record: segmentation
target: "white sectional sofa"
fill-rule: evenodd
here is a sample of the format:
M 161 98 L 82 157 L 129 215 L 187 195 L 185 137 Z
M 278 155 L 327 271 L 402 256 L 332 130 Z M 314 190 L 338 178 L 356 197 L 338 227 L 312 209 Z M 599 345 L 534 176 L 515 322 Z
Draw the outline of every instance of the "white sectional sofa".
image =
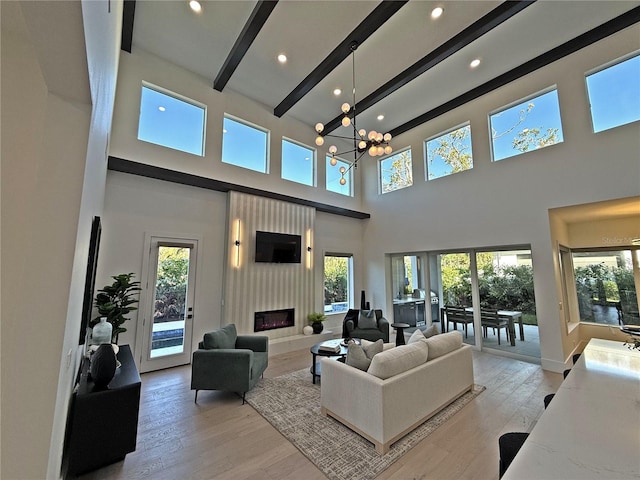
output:
M 327 359 L 322 359 L 321 400 L 321 414 L 331 416 L 373 443 L 378 453 L 385 454 L 392 444 L 411 431 L 463 394 L 473 388 L 474 380 L 471 347 L 462 343 L 462 333 L 454 331 L 417 342 L 385 350 L 374 356 L 367 372 L 343 363 Z

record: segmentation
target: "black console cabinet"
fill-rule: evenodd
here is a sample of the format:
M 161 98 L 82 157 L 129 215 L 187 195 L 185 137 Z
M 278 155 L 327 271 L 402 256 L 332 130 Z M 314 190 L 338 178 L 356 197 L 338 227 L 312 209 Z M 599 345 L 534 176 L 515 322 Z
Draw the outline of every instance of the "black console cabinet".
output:
M 124 459 L 127 453 L 135 451 L 137 430 L 141 381 L 129 345 L 121 345 L 117 357 L 121 364 L 106 391 L 94 391 L 94 384 L 88 377 L 89 360 L 85 359 L 82 366 L 78 385 L 72 399 L 68 418 L 63 463 L 63 477 L 68 478 Z

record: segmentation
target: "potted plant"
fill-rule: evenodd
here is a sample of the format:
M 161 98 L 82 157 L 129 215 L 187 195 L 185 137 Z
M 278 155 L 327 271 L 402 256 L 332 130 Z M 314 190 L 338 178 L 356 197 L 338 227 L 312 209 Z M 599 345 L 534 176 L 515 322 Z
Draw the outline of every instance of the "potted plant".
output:
M 114 282 L 100 290 L 96 296 L 95 302 L 99 315 L 90 322 L 92 327 L 99 322 L 101 317 L 106 317 L 108 322 L 112 324 L 112 342 L 117 344 L 119 334 L 128 331 L 121 325 L 126 321 L 130 319 L 124 316 L 137 309 L 135 305 L 139 300 L 135 297 L 141 289 L 139 281 L 132 281 L 134 273 L 113 275 Z
M 321 333 L 323 329 L 323 325 L 322 323 L 326 318 L 325 314 L 318 312 L 313 312 L 307 315 L 307 319 L 309 323 L 312 327 L 315 334 Z

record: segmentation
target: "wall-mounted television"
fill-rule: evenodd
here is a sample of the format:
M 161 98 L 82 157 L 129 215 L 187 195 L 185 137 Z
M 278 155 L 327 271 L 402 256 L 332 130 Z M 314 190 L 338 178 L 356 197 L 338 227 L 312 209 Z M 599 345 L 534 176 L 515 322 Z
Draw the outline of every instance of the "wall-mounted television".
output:
M 81 326 L 79 334 L 79 345 L 84 345 L 87 333 L 87 329 L 90 323 L 93 305 L 93 300 L 95 285 L 95 281 L 101 234 L 101 221 L 99 216 L 95 216 L 92 221 L 89 246 L 87 265 L 83 298 L 83 302 L 81 322 Z
M 255 262 L 280 263 L 301 263 L 301 235 L 296 235 L 271 232 L 256 231 Z

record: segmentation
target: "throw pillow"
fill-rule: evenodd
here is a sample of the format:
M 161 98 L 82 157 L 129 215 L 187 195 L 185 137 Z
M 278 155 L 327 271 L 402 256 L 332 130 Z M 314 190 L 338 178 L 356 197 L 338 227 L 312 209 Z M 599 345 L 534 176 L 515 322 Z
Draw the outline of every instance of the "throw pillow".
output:
M 203 344 L 205 349 L 231 349 L 235 348 L 237 333 L 235 324 L 229 324 L 220 329 L 205 334 L 204 337 Z
M 363 329 L 378 329 L 376 316 L 374 310 L 361 310 L 358 321 L 358 328 Z
M 378 353 L 383 351 L 384 344 L 382 338 L 374 342 L 369 341 L 365 339 L 361 339 L 361 345 L 367 357 L 367 358 L 371 359 Z
M 429 338 L 436 335 L 440 333 L 436 325 L 434 324 L 433 324 L 423 332 L 425 338 Z
M 425 363 L 428 357 L 428 348 L 426 342 L 417 341 L 412 344 L 404 345 L 384 351 L 373 358 L 367 372 L 383 380 L 399 374 Z
M 359 369 L 365 371 L 368 369 L 372 359 L 367 358 L 366 354 L 362 346 L 356 343 L 349 343 L 347 355 L 345 360 L 345 364 Z
M 407 340 L 407 344 L 411 344 L 419 341 L 426 342 L 426 338 L 422 331 L 420 329 L 416 329 L 412 334 L 408 341 Z
M 427 339 L 426 342 L 428 346 L 428 361 L 446 354 L 459 348 L 462 346 L 462 333 L 458 331 L 451 331 L 453 332 L 444 333 Z
M 353 342 L 349 343 L 347 355 L 344 363 L 364 371 L 368 369 L 372 359 L 376 354 L 382 352 L 383 348 L 383 343 L 381 339 L 375 342 L 371 342 L 363 339 L 360 344 Z

